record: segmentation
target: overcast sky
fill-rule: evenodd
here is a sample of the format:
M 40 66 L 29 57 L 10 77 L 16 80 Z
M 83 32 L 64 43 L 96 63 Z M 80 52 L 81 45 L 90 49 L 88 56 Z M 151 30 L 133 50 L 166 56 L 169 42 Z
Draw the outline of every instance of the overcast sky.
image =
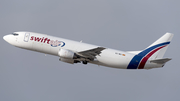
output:
M 180 1 L 178 0 L 0 0 L 0 43 L 1 47 L 0 54 L 0 101 L 121 101 L 180 101 L 180 68 L 179 63 L 180 41 Z M 173 39 L 164 57 L 174 58 L 166 64 L 165 67 L 151 70 L 129 70 L 117 69 L 89 64 L 88 65 L 78 64 L 73 65 L 61 62 L 58 57 L 49 55 L 45 56 L 44 54 L 26 50 L 15 47 L 9 44 L 3 40 L 3 36 L 16 31 L 28 31 L 42 33 L 65 38 L 77 41 L 83 40 L 83 42 L 107 47 L 125 51 L 136 50 L 141 50 L 145 48 L 167 32 L 170 32 L 175 34 Z

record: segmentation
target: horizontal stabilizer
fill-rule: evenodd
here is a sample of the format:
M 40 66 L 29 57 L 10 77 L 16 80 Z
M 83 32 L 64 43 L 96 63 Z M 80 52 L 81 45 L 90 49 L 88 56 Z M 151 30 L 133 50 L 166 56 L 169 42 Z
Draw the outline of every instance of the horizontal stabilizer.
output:
M 150 62 L 160 64 L 164 64 L 172 59 L 168 58 L 165 58 L 163 59 L 150 60 Z

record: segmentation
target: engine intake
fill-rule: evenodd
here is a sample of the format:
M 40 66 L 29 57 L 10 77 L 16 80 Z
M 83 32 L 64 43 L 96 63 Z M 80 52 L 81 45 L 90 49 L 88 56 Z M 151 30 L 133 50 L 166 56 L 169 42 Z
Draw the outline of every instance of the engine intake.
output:
M 73 52 L 73 51 L 65 49 L 60 49 L 58 53 L 58 54 L 61 58 L 70 59 L 77 59 L 78 57 L 78 55 L 75 55 L 77 54 Z

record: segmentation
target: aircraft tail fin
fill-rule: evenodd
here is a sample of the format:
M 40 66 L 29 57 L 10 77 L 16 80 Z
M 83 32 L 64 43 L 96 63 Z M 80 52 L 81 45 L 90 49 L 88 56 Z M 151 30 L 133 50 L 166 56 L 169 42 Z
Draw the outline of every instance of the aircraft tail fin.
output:
M 145 56 L 149 58 L 150 60 L 161 59 L 162 59 L 169 45 L 171 40 L 172 40 L 173 36 L 173 34 L 169 33 L 167 33 L 165 34 L 152 44 L 148 47 L 146 49 L 139 51 L 127 51 L 127 52 L 137 55 L 145 57 L 143 56 Z
M 173 37 L 173 34 L 169 33 L 167 33 L 164 35 L 148 47 L 145 49 L 139 52 L 140 51 L 132 51 L 129 53 L 134 53 L 135 55 L 132 59 L 127 68 L 130 69 L 143 69 L 146 64 L 146 63 L 148 60 L 153 63 L 156 63 L 155 67 L 158 67 L 164 66 L 164 64 L 170 60 L 172 59 L 167 58 L 163 59 L 163 57 Z M 150 67 L 153 68 L 154 68 L 154 67 Z M 136 65 L 133 65 L 134 64 Z
M 169 33 L 167 33 L 164 35 L 152 44 L 144 50 L 150 50 L 151 52 L 152 53 L 153 53 L 151 57 L 150 56 L 150 60 L 158 59 L 162 59 L 169 45 L 171 40 L 172 40 L 173 36 L 173 34 Z

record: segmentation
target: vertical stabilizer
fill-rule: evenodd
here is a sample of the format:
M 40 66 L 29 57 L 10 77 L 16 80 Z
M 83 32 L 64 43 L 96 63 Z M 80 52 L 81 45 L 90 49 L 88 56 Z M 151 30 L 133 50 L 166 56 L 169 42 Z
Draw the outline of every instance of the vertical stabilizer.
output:
M 158 59 L 162 59 L 169 45 L 171 40 L 172 40 L 173 36 L 173 34 L 169 33 L 167 33 L 164 35 L 152 44 L 144 50 L 151 48 L 152 47 L 156 47 L 156 49 L 159 48 L 158 51 L 155 52 L 150 58 L 151 60 Z
M 163 57 L 169 45 L 171 40 L 172 40 L 173 36 L 173 34 L 169 33 L 167 33 L 164 35 L 148 47 L 142 51 L 140 51 L 137 55 L 136 54 L 130 62 L 127 68 L 128 69 L 144 69 L 145 66 L 147 61 L 150 60 L 150 62 L 161 64 L 162 62 L 163 64 L 159 66 L 165 65 L 164 64 L 164 63 L 172 59 L 167 58 L 163 59 Z

